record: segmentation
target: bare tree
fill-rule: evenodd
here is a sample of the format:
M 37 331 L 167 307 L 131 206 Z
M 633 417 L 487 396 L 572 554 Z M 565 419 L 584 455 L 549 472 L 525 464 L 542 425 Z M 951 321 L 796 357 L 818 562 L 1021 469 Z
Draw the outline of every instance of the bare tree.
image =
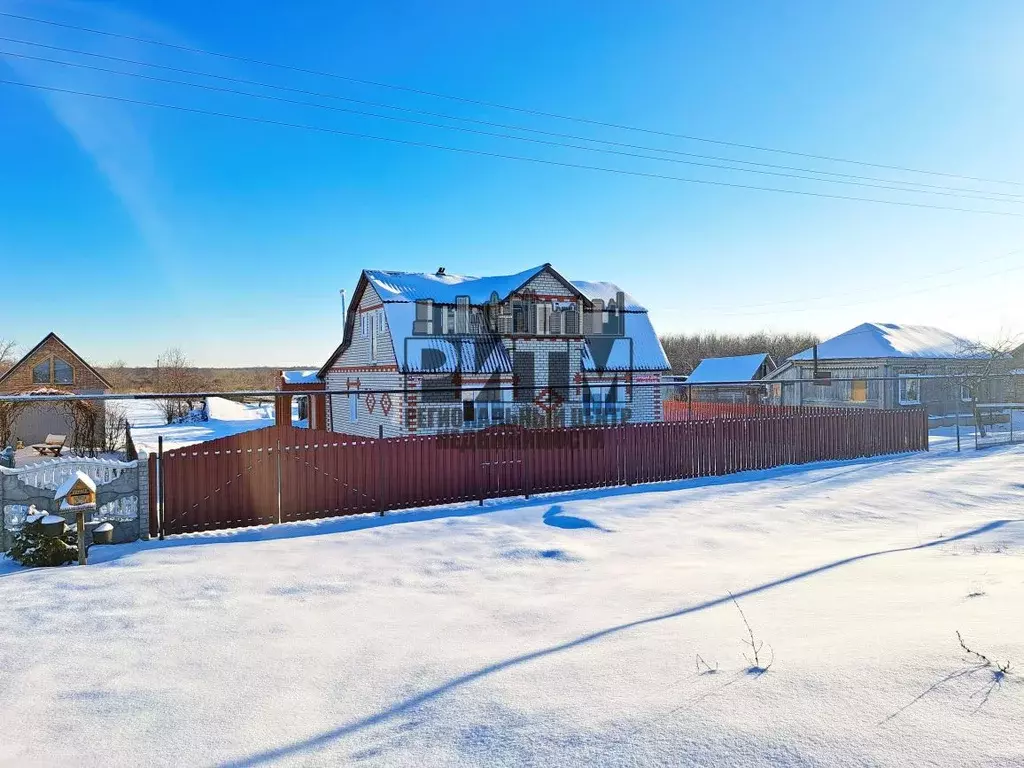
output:
M 1011 382 L 1006 376 L 1013 364 L 1013 354 L 1020 344 L 1020 338 L 1005 333 L 992 343 L 968 342 L 958 349 L 952 373 L 958 378 L 954 385 L 954 396 L 958 402 L 969 402 L 978 433 L 982 438 L 987 436 L 986 425 L 982 416 L 980 405 L 983 401 L 1000 402 L 1007 400 Z
M 126 364 L 123 359 L 118 359 L 102 369 L 103 374 L 115 390 L 120 391 L 126 391 L 129 387 L 129 378 Z
M 10 340 L 0 337 L 0 374 L 6 373 L 14 363 L 16 359 L 16 354 L 17 345 L 14 340 Z
M 188 393 L 202 389 L 202 378 L 183 351 L 176 346 L 166 350 L 157 360 L 157 390 L 168 393 Z M 159 402 L 168 423 L 189 413 L 196 404 L 195 398 L 167 398 Z

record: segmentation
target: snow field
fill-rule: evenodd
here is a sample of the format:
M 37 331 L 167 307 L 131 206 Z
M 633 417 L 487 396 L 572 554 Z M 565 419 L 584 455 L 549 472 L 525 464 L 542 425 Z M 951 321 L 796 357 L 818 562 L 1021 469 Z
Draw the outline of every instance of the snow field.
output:
M 1024 448 L 1010 448 L 789 468 L 716 479 L 519 500 L 191 536 L 100 550 L 90 567 L 27 571 L 0 564 L 0 669 L 0 765 L 284 765 L 509 766 L 756 765 L 1007 766 L 1024 764 L 1024 684 L 1013 673 L 996 686 L 991 669 L 975 669 L 956 644 L 957 629 L 979 651 L 1024 670 Z M 775 662 L 766 674 L 750 674 L 743 658 L 745 628 L 728 592 L 735 593 L 757 637 L 774 649 Z M 697 653 L 719 671 L 697 673 Z

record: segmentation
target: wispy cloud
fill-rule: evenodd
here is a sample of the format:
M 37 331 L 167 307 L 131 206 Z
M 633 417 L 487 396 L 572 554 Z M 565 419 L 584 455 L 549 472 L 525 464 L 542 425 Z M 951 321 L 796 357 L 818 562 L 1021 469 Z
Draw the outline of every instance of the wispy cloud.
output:
M 40 90 L 36 93 L 93 163 L 111 191 L 117 196 L 143 239 L 155 264 L 173 281 L 176 248 L 173 222 L 169 219 L 163 200 L 170 199 L 160 172 L 158 152 L 148 134 L 149 118 L 134 106 L 74 95 Z M 105 4 L 72 2 L 32 3 L 10 0 L 0 3 L 5 11 L 143 37 L 176 38 L 173 33 L 147 20 Z M 0 61 L 23 83 L 66 89 L 113 94 L 130 98 L 146 98 L 145 86 L 100 72 L 5 56 Z M 91 35 L 14 19 L 2 19 L 0 25 L 4 35 L 42 43 L 131 58 L 153 58 L 142 43 Z M 4 42 L 4 50 L 71 61 L 75 56 Z

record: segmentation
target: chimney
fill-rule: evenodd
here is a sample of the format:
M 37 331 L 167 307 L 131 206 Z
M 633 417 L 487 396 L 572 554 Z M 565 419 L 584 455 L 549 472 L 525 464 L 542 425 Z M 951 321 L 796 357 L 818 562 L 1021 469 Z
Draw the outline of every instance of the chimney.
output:
M 340 293 L 342 308 L 342 340 L 344 341 L 345 334 L 346 318 L 346 293 L 345 289 L 341 289 Z
M 442 267 L 439 267 L 436 273 L 436 277 L 441 277 L 445 276 L 446 272 L 445 271 L 445 267 L 441 266 Z

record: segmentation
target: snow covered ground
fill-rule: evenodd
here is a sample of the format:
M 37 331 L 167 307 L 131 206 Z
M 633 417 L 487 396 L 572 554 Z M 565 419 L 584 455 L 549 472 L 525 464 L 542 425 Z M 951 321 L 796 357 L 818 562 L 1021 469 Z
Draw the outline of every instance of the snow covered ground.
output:
M 29 571 L 0 566 L 0 765 L 133 765 L 602 766 L 1001 766 L 1024 765 L 1024 610 L 1024 446 L 957 453 L 949 451 L 738 475 L 725 478 L 555 496 L 201 535 L 92 551 L 96 565 Z M 773 665 L 759 674 L 744 659 L 746 631 L 732 591 Z M 1014 665 L 1006 677 L 968 657 L 957 644 L 956 630 L 979 652 Z
M 116 407 L 125 408 L 127 417 L 132 426 L 132 434 L 137 450 L 156 453 L 159 436 L 163 435 L 165 450 L 183 447 L 188 445 L 274 425 L 274 405 L 241 403 L 218 397 L 210 397 L 208 401 L 209 421 L 167 424 L 157 401 L 146 400 L 116 401 Z M 293 422 L 297 417 L 297 404 L 293 399 Z

